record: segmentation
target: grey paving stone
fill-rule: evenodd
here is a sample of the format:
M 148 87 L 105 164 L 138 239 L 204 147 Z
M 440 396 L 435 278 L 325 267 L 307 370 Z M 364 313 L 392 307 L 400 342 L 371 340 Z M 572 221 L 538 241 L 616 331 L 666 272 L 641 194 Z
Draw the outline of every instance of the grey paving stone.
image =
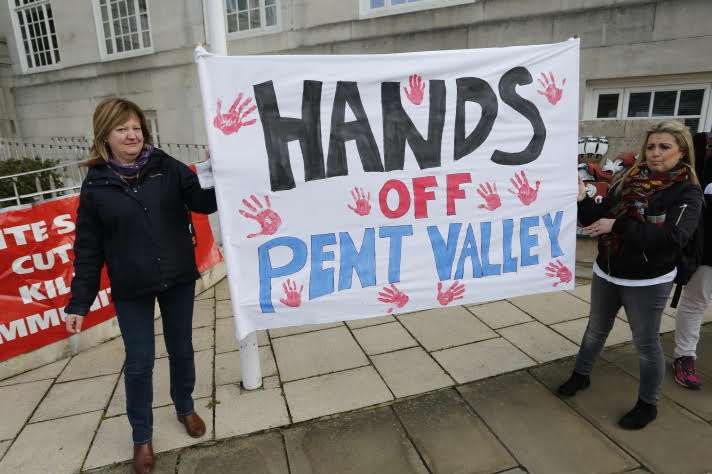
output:
M 369 318 L 345 321 L 346 324 L 352 329 L 357 329 L 395 321 L 395 317 L 392 315 L 387 315 L 383 316 L 380 316 Z
M 237 385 L 224 385 L 216 388 L 216 421 L 215 432 L 218 439 L 235 436 L 285 425 L 290 423 L 286 405 L 281 389 L 265 389 L 250 391 L 241 391 Z
M 366 327 L 359 329 L 354 329 L 352 333 L 366 353 L 370 355 L 393 351 L 410 347 L 416 346 L 417 342 L 408 333 L 399 322 L 394 320 L 393 322 L 389 323 Z
M 331 374 L 290 382 L 284 384 L 284 391 L 292 416 L 293 422 L 297 422 L 356 409 L 392 400 L 393 396 L 373 367 L 368 366 Z
M 339 371 L 369 364 L 369 361 L 348 330 L 344 326 L 336 328 L 273 339 L 273 346 L 280 377 L 283 382 Z
M 708 421 L 712 421 L 712 391 L 703 389 L 698 391 L 686 389 L 674 382 L 674 376 L 671 366 L 672 360 L 667 358 L 666 363 L 667 365 L 662 387 L 662 394 L 690 411 L 696 415 Z M 639 360 L 637 351 L 633 345 L 626 345 L 621 347 L 606 351 L 602 355 L 602 357 L 632 376 L 639 380 Z
M 566 292 L 555 292 L 518 297 L 508 300 L 513 304 L 533 317 L 546 325 L 588 316 L 589 310 L 589 304 Z
M 334 323 L 329 323 L 308 325 L 294 326 L 272 329 L 268 331 L 271 338 L 276 338 L 299 334 L 344 326 L 342 322 L 336 322 Z
M 204 326 L 206 327 L 194 328 L 192 332 L 193 351 L 197 352 L 213 348 L 214 346 L 213 340 L 214 336 L 214 331 L 212 326 Z M 163 334 L 157 334 L 155 340 L 155 357 L 160 358 L 167 357 L 168 355 Z
M 587 284 L 583 285 L 576 286 L 575 290 L 567 290 L 567 292 L 585 301 L 590 303 L 591 284 Z
M 201 300 L 213 298 L 215 297 L 215 292 L 214 287 L 211 287 L 197 295 L 195 299 L 197 300 Z
M 377 355 L 372 357 L 374 365 L 396 397 L 404 397 L 433 390 L 452 385 L 453 381 L 433 359 L 420 346 L 393 352 Z
M 423 346 L 427 351 L 432 351 L 492 338 L 498 335 L 463 307 L 459 306 L 444 309 L 436 309 L 401 315 L 397 317 L 408 330 Z
M 241 373 L 240 350 L 231 352 L 218 354 L 215 357 L 215 385 L 236 384 L 242 381 Z M 260 365 L 261 373 L 263 378 L 269 377 L 275 375 L 277 371 L 276 365 L 271 347 L 267 346 L 258 348 L 260 359 Z
M 31 423 L 82 413 L 103 410 L 106 406 L 117 382 L 118 374 L 113 374 L 89 379 L 85 379 L 63 383 L 58 383 L 52 386 L 49 392 L 40 404 L 32 417 Z
M 216 353 L 229 352 L 240 349 L 235 333 L 235 329 L 234 318 L 216 319 L 215 340 L 215 347 Z M 266 346 L 270 344 L 266 331 L 258 331 L 257 334 L 258 346 Z
M 228 280 L 229 279 L 225 278 L 219 282 L 214 286 L 215 296 L 216 301 L 225 300 L 230 299 L 228 284 Z
M 394 408 L 420 454 L 427 464 L 431 472 L 450 474 L 471 472 L 482 473 L 492 473 L 516 466 L 516 462 L 479 417 L 473 414 L 455 390 L 444 390 L 395 404 Z
M 197 328 L 212 325 L 215 319 L 215 299 L 206 299 L 204 300 L 198 300 L 194 302 L 194 309 L 192 323 L 192 328 Z
M 545 362 L 572 355 L 578 353 L 578 346 L 536 320 L 531 322 L 498 330 L 501 335 L 530 357 L 539 362 Z
M 56 378 L 70 360 L 68 357 L 64 359 L 60 360 L 26 372 L 0 381 L 0 386 L 16 384 L 48 379 Z
M 74 356 L 61 373 L 56 382 L 61 382 L 117 373 L 121 372 L 125 358 L 124 346 L 121 337 L 118 337 Z
M 228 300 L 217 301 L 216 306 L 215 313 L 216 319 L 233 318 L 233 313 L 232 304 L 231 300 L 227 299 Z
M 8 440 L 0 442 L 0 461 L 9 447 L 12 442 L 12 440 Z
M 93 412 L 45 422 L 27 425 L 23 430 L 0 462 L 0 473 L 71 473 L 78 472 L 101 417 L 101 412 Z
M 553 474 L 607 474 L 637 467 L 638 464 L 613 443 L 556 397 L 526 372 L 518 372 L 458 387 L 461 394 L 488 426 L 509 449 L 516 458 L 529 472 Z
M 580 345 L 588 323 L 589 317 L 579 319 L 555 324 L 548 326 L 552 329 L 561 334 L 574 343 Z M 605 346 L 611 346 L 631 341 L 632 336 L 630 327 L 627 322 L 623 321 L 619 318 L 615 318 L 614 325 L 606 340 Z
M 52 380 L 42 380 L 28 383 L 12 385 L 4 387 L 0 387 L 0 421 L 0 440 L 4 440 L 13 438 L 19 433 L 23 426 L 47 391 L 52 383 Z
M 504 338 L 496 338 L 430 353 L 447 371 L 458 383 L 464 383 L 485 378 L 528 367 L 537 363 Z
M 229 440 L 210 447 L 199 447 L 188 449 L 182 454 L 180 464 L 177 471 L 178 474 L 213 474 L 236 473 L 263 474 L 289 474 L 288 463 L 282 438 L 280 433 L 273 432 L 246 438 Z
M 156 454 L 154 470 L 153 469 L 152 474 L 174 474 L 178 460 L 179 454 L 178 452 L 173 452 L 169 453 L 162 453 Z M 91 471 L 91 474 L 135 474 L 133 467 L 131 462 L 125 462 L 121 464 L 116 464 Z
M 644 429 L 637 431 L 626 431 L 617 426 L 618 419 L 632 408 L 637 397 L 638 381 L 618 368 L 603 362 L 595 366 L 591 377 L 592 383 L 590 387 L 567 401 L 576 411 L 588 420 L 615 442 L 655 473 L 682 474 L 708 472 L 712 463 L 712 426 L 677 406 L 664 397 L 658 402 L 658 418 Z M 567 364 L 557 363 L 532 370 L 536 377 L 552 389 L 570 376 L 571 366 L 570 360 Z
M 391 474 L 426 473 L 428 472 L 395 416 L 390 408 L 380 408 L 365 412 L 350 414 L 346 416 L 305 425 L 289 429 L 284 432 L 286 447 L 292 474 L 357 474 L 368 473 Z
M 491 328 L 496 329 L 522 323 L 532 321 L 531 317 L 507 301 L 496 301 L 496 302 L 477 305 L 472 305 L 467 307 L 469 311 L 476 315 L 477 317 Z

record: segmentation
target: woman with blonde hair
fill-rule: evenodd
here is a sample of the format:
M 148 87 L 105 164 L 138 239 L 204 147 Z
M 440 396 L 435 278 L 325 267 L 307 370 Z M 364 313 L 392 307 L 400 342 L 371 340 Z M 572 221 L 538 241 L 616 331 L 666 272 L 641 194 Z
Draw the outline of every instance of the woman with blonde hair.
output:
M 71 286 L 71 298 L 66 308 L 66 328 L 71 334 L 80 332 L 84 319 L 98 292 L 101 268 L 106 264 L 126 355 L 124 370 L 127 415 L 132 428 L 134 447 L 134 470 L 139 473 L 151 472 L 154 464 L 152 444 L 152 373 L 155 355 L 154 306 L 157 298 L 161 311 L 165 343 L 169 355 L 170 391 L 178 419 L 191 437 L 200 437 L 206 432 L 205 424 L 195 411 L 192 396 L 195 383 L 195 371 L 192 341 L 192 322 L 195 281 L 199 274 L 196 266 L 190 222 L 190 212 L 211 213 L 217 209 L 214 189 L 202 189 L 199 179 L 187 166 L 152 146 L 143 111 L 135 103 L 119 98 L 109 98 L 99 103 L 93 115 L 94 139 L 87 176 L 82 185 L 77 216 L 74 269 L 75 273 Z
M 571 396 L 590 385 L 590 373 L 612 327 L 621 305 L 625 310 L 639 356 L 640 378 L 637 404 L 617 422 L 623 429 L 641 429 L 657 417 L 657 403 L 664 374 L 665 366 L 659 335 L 661 317 L 676 276 L 679 254 L 691 239 L 698 225 L 703 204 L 703 198 L 695 172 L 693 143 L 689 130 L 680 122 L 669 120 L 655 124 L 647 131 L 638 162 L 614 185 L 608 197 L 598 203 L 586 195 L 583 185 L 579 180 L 578 213 L 586 235 L 598 238 L 598 254 L 593 269 L 589 320 L 571 377 L 557 389 L 561 396 Z

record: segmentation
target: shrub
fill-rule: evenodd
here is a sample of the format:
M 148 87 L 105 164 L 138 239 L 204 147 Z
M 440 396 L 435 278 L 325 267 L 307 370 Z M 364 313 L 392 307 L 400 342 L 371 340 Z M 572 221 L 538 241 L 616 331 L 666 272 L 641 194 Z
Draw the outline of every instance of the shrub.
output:
M 25 158 L 21 159 L 14 159 L 0 160 L 0 199 L 14 197 L 15 193 L 13 187 L 13 179 L 2 178 L 5 176 L 48 168 L 58 165 L 58 160 L 34 158 Z M 50 181 L 50 176 L 54 182 L 55 187 L 59 188 L 63 186 L 62 177 L 54 170 L 22 176 L 15 178 L 19 194 L 22 195 L 37 192 L 35 179 L 39 178 L 40 183 L 42 190 L 48 190 L 51 188 Z M 0 207 L 5 207 L 15 205 L 16 201 L 8 201 L 0 202 Z M 20 200 L 23 203 L 30 203 L 36 200 L 32 198 L 25 198 Z

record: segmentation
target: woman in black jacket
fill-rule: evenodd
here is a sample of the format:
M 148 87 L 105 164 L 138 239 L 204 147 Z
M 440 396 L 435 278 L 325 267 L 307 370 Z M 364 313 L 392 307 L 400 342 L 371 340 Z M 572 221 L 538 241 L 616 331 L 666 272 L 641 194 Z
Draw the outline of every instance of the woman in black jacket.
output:
M 101 101 L 93 115 L 94 139 L 87 176 L 82 185 L 77 218 L 74 270 L 70 302 L 65 309 L 67 330 L 72 333 L 80 332 L 85 317 L 98 292 L 101 268 L 106 264 L 126 354 L 124 369 L 127 413 L 132 428 L 134 445 L 134 467 L 137 472 L 151 472 L 154 462 L 152 443 L 152 373 L 155 354 L 153 313 L 156 298 L 160 306 L 170 369 L 170 391 L 178 417 L 190 436 L 199 437 L 205 433 L 205 424 L 195 412 L 192 397 L 195 381 L 195 372 L 192 342 L 192 319 L 195 281 L 199 276 L 195 260 L 190 223 L 190 211 L 208 214 L 217 210 L 214 190 L 201 188 L 198 178 L 187 166 L 152 146 L 144 114 L 136 104 L 124 99 L 113 98 Z
M 661 317 L 677 272 L 676 264 L 681 250 L 688 242 L 698 225 L 703 200 L 694 166 L 694 153 L 690 131 L 678 121 L 663 121 L 649 129 L 643 144 L 639 161 L 614 185 L 608 198 L 598 203 L 586 196 L 583 184 L 579 182 L 579 219 L 584 226 L 584 233 L 599 239 L 591 291 L 591 306 L 588 325 L 582 340 L 572 377 L 557 390 L 561 396 L 573 396 L 576 392 L 589 386 L 592 366 L 603 347 L 620 307 L 624 307 L 633 335 L 633 341 L 639 353 L 640 377 L 638 400 L 634 408 L 618 421 L 623 429 L 641 429 L 657 417 L 657 405 L 665 364 L 659 337 Z

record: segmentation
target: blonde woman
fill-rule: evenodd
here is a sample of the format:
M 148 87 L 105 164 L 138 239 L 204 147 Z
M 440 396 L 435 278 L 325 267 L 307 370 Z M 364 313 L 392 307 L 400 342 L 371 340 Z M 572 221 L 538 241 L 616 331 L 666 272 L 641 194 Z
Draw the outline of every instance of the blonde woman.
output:
M 597 258 L 593 268 L 590 316 L 572 376 L 557 390 L 561 396 L 572 396 L 589 386 L 592 367 L 603 347 L 621 305 L 625 310 L 639 355 L 640 377 L 638 400 L 635 406 L 618 421 L 623 429 L 641 429 L 657 417 L 657 402 L 666 367 L 659 338 L 660 321 L 677 272 L 676 265 L 681 249 L 688 244 L 699 223 L 704 198 L 695 173 L 693 144 L 689 130 L 678 121 L 663 121 L 649 128 L 643 143 L 639 161 L 614 186 L 608 198 L 598 203 L 587 197 L 583 185 L 579 182 L 578 213 L 586 235 L 599 238 Z
M 195 383 L 195 371 L 192 341 L 192 321 L 195 281 L 199 276 L 195 261 L 189 216 L 190 211 L 208 214 L 217 210 L 214 190 L 201 188 L 198 178 L 188 167 L 151 145 L 144 113 L 137 105 L 125 99 L 113 98 L 101 101 L 93 115 L 94 141 L 87 176 L 82 185 L 77 218 L 74 270 L 70 301 L 66 309 L 66 329 L 72 333 L 80 332 L 85 317 L 97 294 L 101 268 L 106 263 L 126 355 L 124 370 L 127 414 L 131 426 L 134 445 L 134 470 L 139 473 L 149 473 L 155 464 L 152 443 L 152 372 L 155 358 L 153 313 L 156 298 L 160 307 L 170 370 L 170 391 L 178 419 L 191 437 L 201 437 L 205 432 L 205 424 L 195 411 L 192 396 Z

